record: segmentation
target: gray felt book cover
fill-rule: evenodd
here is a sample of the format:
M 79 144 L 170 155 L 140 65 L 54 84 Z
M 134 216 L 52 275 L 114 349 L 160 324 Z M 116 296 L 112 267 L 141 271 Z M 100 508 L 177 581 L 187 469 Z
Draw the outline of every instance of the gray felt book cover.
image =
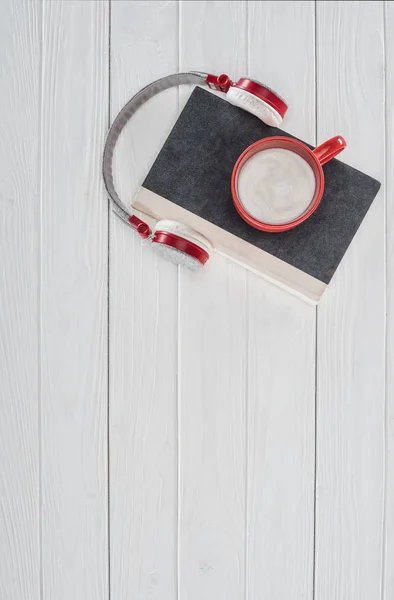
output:
M 147 176 L 133 204 L 137 208 L 157 218 L 176 218 L 205 234 L 220 252 L 295 293 L 313 302 L 317 302 L 332 277 L 379 189 L 380 182 L 335 158 L 324 166 L 325 188 L 320 205 L 308 220 L 293 230 L 281 233 L 267 233 L 254 229 L 239 216 L 233 204 L 230 186 L 232 170 L 236 161 L 245 148 L 261 138 L 278 135 L 294 137 L 280 129 L 267 126 L 254 116 L 228 103 L 223 99 L 200 88 L 195 88 Z

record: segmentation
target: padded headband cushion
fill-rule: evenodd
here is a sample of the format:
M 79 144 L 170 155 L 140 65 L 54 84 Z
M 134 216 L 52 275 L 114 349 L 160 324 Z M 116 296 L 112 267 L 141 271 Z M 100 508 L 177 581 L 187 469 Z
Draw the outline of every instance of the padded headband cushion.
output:
M 282 121 L 282 117 L 277 110 L 260 98 L 253 94 L 247 91 L 234 86 L 227 91 L 226 100 L 230 103 L 254 115 L 268 125 L 278 127 Z

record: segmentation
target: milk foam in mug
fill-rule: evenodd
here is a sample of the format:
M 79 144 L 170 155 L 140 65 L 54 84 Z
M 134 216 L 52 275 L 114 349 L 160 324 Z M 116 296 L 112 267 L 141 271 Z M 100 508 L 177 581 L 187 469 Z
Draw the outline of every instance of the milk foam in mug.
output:
M 278 232 L 292 229 L 307 219 L 316 209 L 320 202 L 324 188 L 324 175 L 321 166 L 333 158 L 346 147 L 346 142 L 340 135 L 332 138 L 312 151 L 303 143 L 292 138 L 278 136 L 263 139 L 249 146 L 238 159 L 232 174 L 232 193 L 235 207 L 244 220 L 255 228 L 265 231 Z

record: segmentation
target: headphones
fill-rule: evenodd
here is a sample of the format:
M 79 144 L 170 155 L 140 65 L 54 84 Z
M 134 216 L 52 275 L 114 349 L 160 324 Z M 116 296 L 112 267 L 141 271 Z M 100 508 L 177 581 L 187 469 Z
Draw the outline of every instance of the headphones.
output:
M 209 88 L 225 93 L 228 102 L 254 115 L 270 126 L 279 126 L 288 108 L 284 100 L 275 92 L 258 81 L 247 78 L 242 78 L 234 84 L 225 73 L 218 76 L 197 72 L 189 72 L 167 76 L 153 82 L 142 89 L 123 107 L 115 119 L 109 131 L 104 148 L 102 172 L 106 190 L 114 205 L 113 209 L 119 218 L 138 233 L 142 239 L 147 241 L 168 260 L 195 270 L 205 265 L 212 251 L 212 245 L 206 238 L 193 229 L 174 221 L 166 220 L 158 221 L 152 231 L 149 225 L 134 215 L 130 215 L 115 189 L 113 177 L 113 157 L 116 143 L 126 124 L 141 105 L 157 94 L 169 88 L 183 84 L 208 85 Z

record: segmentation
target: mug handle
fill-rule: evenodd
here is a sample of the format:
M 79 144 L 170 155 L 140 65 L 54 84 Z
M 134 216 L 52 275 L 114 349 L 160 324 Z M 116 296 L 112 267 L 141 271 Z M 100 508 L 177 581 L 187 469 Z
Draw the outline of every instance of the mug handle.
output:
M 323 165 L 329 161 L 346 148 L 346 143 L 345 139 L 341 136 L 335 136 L 320 145 L 312 151 L 320 163 L 320 165 Z

